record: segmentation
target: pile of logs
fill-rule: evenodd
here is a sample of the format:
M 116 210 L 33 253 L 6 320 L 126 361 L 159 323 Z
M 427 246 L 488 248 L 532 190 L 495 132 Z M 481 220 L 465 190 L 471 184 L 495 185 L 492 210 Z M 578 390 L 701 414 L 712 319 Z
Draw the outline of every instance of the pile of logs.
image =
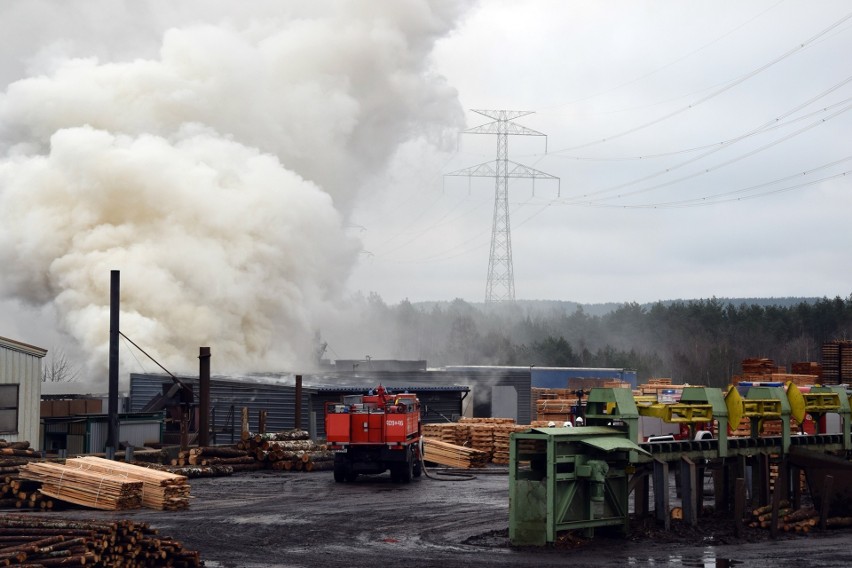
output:
M 258 463 L 254 456 L 247 451 L 230 446 L 203 446 L 180 452 L 177 459 L 172 461 L 172 465 L 181 467 L 188 466 L 229 466 L 231 472 L 250 471 L 263 468 Z
M 185 476 L 155 470 L 93 456 L 66 459 L 66 467 L 75 467 L 85 471 L 102 474 L 108 474 L 141 482 L 142 486 L 141 501 L 142 506 L 159 510 L 181 510 L 189 507 L 190 487 Z
M 92 565 L 97 566 L 119 566 L 131 568 L 170 566 L 178 568 L 190 568 L 204 566 L 198 552 L 184 549 L 181 543 L 169 537 L 160 535 L 147 524 L 124 520 L 114 521 L 82 521 L 25 515 L 0 515 L 0 563 L 33 567 L 72 566 Z
M 42 486 L 39 490 L 43 495 L 87 507 L 105 510 L 123 510 L 141 507 L 143 482 L 130 480 L 127 477 L 81 470 L 76 467 L 47 462 L 32 462 L 22 467 L 19 474 L 21 478 L 40 482 Z
M 308 431 L 297 429 L 274 433 L 258 434 L 249 434 L 248 438 L 238 443 L 237 448 L 245 451 L 254 457 L 261 466 L 276 470 L 294 471 L 316 471 L 333 469 L 334 454 L 327 450 L 326 446 L 313 441 Z
M 790 503 L 786 501 L 781 501 L 778 510 L 778 523 L 777 528 L 786 532 L 807 533 L 820 524 L 820 514 L 814 507 L 807 507 L 796 509 L 791 508 Z M 772 520 L 772 505 L 768 505 L 752 509 L 748 526 L 755 528 L 771 528 Z M 825 519 L 825 526 L 829 528 L 852 526 L 852 517 L 830 517 Z
M 11 474 L 4 477 L 0 486 L 0 508 L 36 509 L 47 510 L 52 510 L 55 506 L 55 501 L 39 492 L 38 490 L 41 486 L 38 482 L 21 479 L 16 474 L 12 475 Z
M 40 453 L 30 448 L 30 442 L 26 441 L 14 442 L 10 442 L 0 439 L 0 474 L 17 474 L 21 466 L 25 465 L 31 461 L 42 459 Z
M 133 465 L 153 470 L 165 472 L 183 476 L 189 479 L 196 478 L 228 476 L 234 473 L 232 466 L 224 465 L 190 466 L 178 466 L 166 465 L 155 463 L 134 461 Z
M 486 466 L 489 457 L 488 453 L 479 450 L 447 443 L 429 438 L 423 438 L 424 461 L 457 468 L 481 468 Z

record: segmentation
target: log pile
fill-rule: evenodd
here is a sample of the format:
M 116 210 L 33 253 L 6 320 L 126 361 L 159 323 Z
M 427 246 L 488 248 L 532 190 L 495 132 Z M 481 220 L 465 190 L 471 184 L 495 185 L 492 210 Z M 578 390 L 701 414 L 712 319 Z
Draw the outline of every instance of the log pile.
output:
M 2 539 L 0 546 L 0 563 L 33 567 L 72 566 L 120 566 L 130 568 L 170 566 L 177 568 L 190 568 L 204 566 L 198 552 L 184 549 L 182 543 L 167 536 L 160 535 L 146 523 L 123 520 L 115 521 L 83 521 L 26 515 L 0 515 L 0 535 Z
M 30 441 L 9 442 L 0 438 L 0 475 L 10 474 L 15 476 L 21 467 L 32 461 L 42 460 L 41 453 L 30 448 Z
M 186 477 L 172 473 L 159 471 L 121 462 L 114 461 L 92 456 L 66 459 L 66 466 L 75 467 L 85 471 L 122 477 L 142 483 L 142 506 L 158 510 L 181 510 L 189 507 L 190 487 Z
M 263 468 L 257 462 L 255 456 L 247 451 L 231 446 L 203 446 L 180 452 L 177 459 L 172 460 L 172 465 L 177 467 L 196 466 L 230 466 L 231 472 L 238 471 L 251 471 Z
M 46 496 L 91 508 L 106 510 L 123 510 L 141 507 L 142 501 L 142 482 L 129 480 L 125 477 L 107 474 L 84 471 L 72 466 L 46 462 L 32 462 L 21 468 L 20 478 L 41 482 L 42 486 L 39 491 Z
M 3 476 L 0 486 L 0 508 L 7 509 L 15 508 L 20 509 L 30 509 L 51 510 L 57 505 L 55 501 L 39 492 L 40 485 L 38 482 L 21 479 L 16 474 Z
M 807 533 L 820 524 L 820 514 L 814 507 L 806 507 L 798 509 L 792 509 L 789 502 L 781 501 L 778 512 L 778 529 L 786 532 Z M 771 528 L 772 509 L 771 504 L 751 510 L 748 526 L 755 528 Z M 826 527 L 832 528 L 852 526 L 852 517 L 831 517 L 826 519 Z
M 325 445 L 316 443 L 310 436 L 309 432 L 299 429 L 294 429 L 275 433 L 257 434 L 249 434 L 248 438 L 237 444 L 237 449 L 246 451 L 248 455 L 253 455 L 258 468 L 267 468 L 280 471 L 316 471 L 333 469 L 334 454 L 327 449 Z
M 189 479 L 196 478 L 227 476 L 233 474 L 233 467 L 225 465 L 199 466 L 175 466 L 151 463 L 149 462 L 133 462 L 133 465 L 159 471 L 161 471 L 183 476 Z
M 478 468 L 485 467 L 488 461 L 488 453 L 479 450 L 451 444 L 429 438 L 423 438 L 424 461 L 457 468 Z

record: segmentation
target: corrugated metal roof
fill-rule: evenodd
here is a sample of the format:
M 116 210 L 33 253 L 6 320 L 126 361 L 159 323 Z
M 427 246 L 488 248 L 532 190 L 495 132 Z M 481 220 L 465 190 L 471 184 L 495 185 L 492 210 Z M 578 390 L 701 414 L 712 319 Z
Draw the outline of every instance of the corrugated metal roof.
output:
M 458 385 L 452 386 L 434 386 L 412 385 L 384 385 L 386 389 L 390 390 L 391 392 L 396 393 L 407 391 L 427 391 L 450 392 L 469 392 L 471 387 Z M 360 393 L 372 389 L 373 387 L 350 386 L 330 385 L 323 386 L 313 385 L 309 388 L 318 392 L 345 392 Z
M 18 341 L 0 336 L 0 347 L 19 351 L 41 358 L 48 354 L 46 349 L 31 345 Z

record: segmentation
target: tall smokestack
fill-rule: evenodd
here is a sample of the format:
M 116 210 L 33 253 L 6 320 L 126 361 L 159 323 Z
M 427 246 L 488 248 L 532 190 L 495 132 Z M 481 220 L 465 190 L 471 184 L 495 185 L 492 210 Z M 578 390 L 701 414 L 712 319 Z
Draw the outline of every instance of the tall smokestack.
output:
M 211 352 L 210 347 L 200 347 L 199 362 L 199 428 L 198 441 L 199 447 L 204 447 L 209 445 L 209 435 L 210 397 L 210 364 Z
M 108 426 L 106 446 L 114 452 L 117 448 L 119 433 L 118 406 L 119 370 L 119 347 L 118 343 L 119 325 L 120 283 L 120 272 L 112 269 L 110 284 L 110 321 L 108 386 Z

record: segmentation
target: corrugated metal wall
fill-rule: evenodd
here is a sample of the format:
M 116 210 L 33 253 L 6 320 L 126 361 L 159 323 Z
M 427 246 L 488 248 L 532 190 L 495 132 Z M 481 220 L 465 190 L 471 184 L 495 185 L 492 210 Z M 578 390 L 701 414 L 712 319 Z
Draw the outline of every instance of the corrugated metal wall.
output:
M 156 420 L 137 420 L 127 421 L 121 420 L 119 426 L 119 434 L 120 442 L 136 447 L 143 447 L 148 443 L 160 441 L 163 422 Z M 89 439 L 86 447 L 89 452 L 101 452 L 105 451 L 108 429 L 108 419 L 102 420 L 92 420 L 89 424 Z
M 40 449 L 40 413 L 39 409 L 41 392 L 42 368 L 42 357 L 8 346 L 4 342 L 0 347 L 0 384 L 19 384 L 18 403 L 18 431 L 14 433 L 8 432 L 0 433 L 0 438 L 10 441 L 28 441 L 33 449 Z
M 216 442 L 220 444 L 230 443 L 233 426 L 234 440 L 239 440 L 240 435 L 242 407 L 249 408 L 249 429 L 254 432 L 258 431 L 258 418 L 261 410 L 268 411 L 266 429 L 269 433 L 293 428 L 295 424 L 295 387 L 271 382 L 255 382 L 250 378 L 234 378 L 212 377 L 210 383 L 211 417 L 211 427 L 216 431 Z M 139 412 L 152 399 L 163 392 L 163 385 L 172 386 L 172 380 L 167 376 L 159 374 L 130 374 L 130 412 Z M 310 422 L 311 399 L 314 394 L 309 388 L 303 388 L 302 399 L 302 428 L 308 429 Z M 178 377 L 182 382 L 193 389 L 196 404 L 199 400 L 198 381 L 197 377 Z
M 460 406 L 461 395 L 460 391 L 418 391 L 416 387 L 441 387 L 464 386 L 470 388 L 466 403 L 473 397 L 473 417 L 492 417 L 492 386 L 512 386 L 517 394 L 517 423 L 529 425 L 531 414 L 530 372 L 528 368 L 459 367 L 449 371 L 369 372 L 358 371 L 303 374 L 302 428 L 308 429 L 311 422 L 311 412 L 315 412 L 316 428 L 315 436 L 324 432 L 324 403 L 329 400 L 338 401 L 341 393 L 333 391 L 333 387 L 356 387 L 369 389 L 381 384 L 392 390 L 407 389 L 417 393 L 424 408 L 423 416 L 424 422 L 441 422 L 463 413 Z M 267 431 L 278 431 L 293 428 L 295 413 L 295 386 L 282 383 L 291 379 L 293 375 L 282 375 L 277 383 L 274 375 L 264 380 L 252 377 L 234 378 L 211 377 L 211 405 L 215 410 L 215 424 L 211 425 L 218 430 L 224 428 L 232 406 L 234 407 L 235 439 L 239 439 L 240 414 L 242 406 L 248 407 L 250 412 L 250 429 L 257 432 L 257 417 L 260 410 L 268 410 Z M 163 384 L 172 385 L 171 378 L 161 374 L 131 374 L 130 412 L 138 412 L 153 398 L 163 392 Z M 179 377 L 181 381 L 192 387 L 198 400 L 197 377 Z M 230 443 L 230 435 L 219 431 L 216 436 L 217 443 Z

